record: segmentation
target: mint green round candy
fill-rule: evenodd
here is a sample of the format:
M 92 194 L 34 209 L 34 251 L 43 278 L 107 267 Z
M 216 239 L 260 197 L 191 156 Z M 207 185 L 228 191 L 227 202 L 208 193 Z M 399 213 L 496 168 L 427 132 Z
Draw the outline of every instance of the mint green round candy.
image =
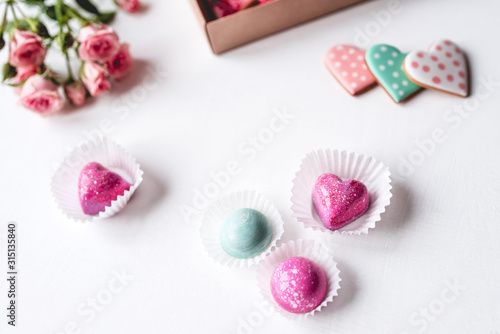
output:
M 221 245 L 225 252 L 233 257 L 241 259 L 246 259 L 254 257 L 261 253 L 268 247 L 271 242 L 273 234 L 272 227 L 265 215 L 256 210 L 248 208 L 244 208 L 235 211 L 228 215 L 222 224 L 220 231 L 220 239 Z

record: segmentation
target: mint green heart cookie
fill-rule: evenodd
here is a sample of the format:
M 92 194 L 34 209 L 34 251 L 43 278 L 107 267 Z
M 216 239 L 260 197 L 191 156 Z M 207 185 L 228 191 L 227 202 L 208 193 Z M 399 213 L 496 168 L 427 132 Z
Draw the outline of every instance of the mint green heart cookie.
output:
M 421 89 L 421 87 L 412 82 L 407 76 L 403 69 L 403 62 L 406 56 L 406 54 L 400 52 L 399 50 L 392 46 L 384 44 L 380 44 L 370 47 L 365 54 L 365 60 L 370 70 L 379 83 L 387 92 L 395 102 L 399 103 Z

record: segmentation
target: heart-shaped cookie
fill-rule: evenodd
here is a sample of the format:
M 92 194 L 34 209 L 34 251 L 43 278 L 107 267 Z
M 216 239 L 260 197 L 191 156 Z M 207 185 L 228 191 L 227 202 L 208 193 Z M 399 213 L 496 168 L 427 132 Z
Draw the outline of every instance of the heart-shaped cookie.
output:
M 392 46 L 383 44 L 371 46 L 365 53 L 365 60 L 370 70 L 380 85 L 384 88 L 394 101 L 398 103 L 409 97 L 421 89 L 421 87 L 411 81 L 407 76 L 403 69 L 403 64 L 406 54 L 402 53 L 396 48 Z
M 368 191 L 366 187 L 362 182 L 354 180 L 349 180 L 343 181 L 335 175 L 327 173 L 320 176 L 316 182 L 313 191 L 312 199 L 315 209 L 319 216 L 325 227 L 331 230 L 337 230 L 357 219 L 367 211 L 370 201 Z
M 90 215 L 96 214 L 105 210 L 106 207 L 111 205 L 111 202 L 116 200 L 118 196 L 122 196 L 125 192 L 125 191 L 130 189 L 130 184 L 118 174 L 107 169 L 97 162 L 92 162 L 88 164 L 81 170 L 79 178 L 79 200 L 84 213 Z
M 404 63 L 404 69 L 409 78 L 415 83 L 424 87 L 441 91 L 464 97 L 468 96 L 468 74 L 466 58 L 460 48 L 449 40 L 443 40 L 434 44 L 429 48 L 429 52 L 419 51 L 410 52 L 406 57 Z
M 327 53 L 325 57 L 325 65 L 342 86 L 353 96 L 362 93 L 371 87 L 376 84 L 376 80 L 368 69 L 364 60 L 365 51 L 348 45 L 338 45 L 331 48 Z

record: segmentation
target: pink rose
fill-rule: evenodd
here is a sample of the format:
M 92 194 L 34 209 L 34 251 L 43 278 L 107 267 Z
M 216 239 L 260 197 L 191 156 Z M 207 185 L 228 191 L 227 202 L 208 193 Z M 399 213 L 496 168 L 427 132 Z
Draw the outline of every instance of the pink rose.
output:
M 77 81 L 78 82 L 73 82 L 64 86 L 64 89 L 67 97 L 73 105 L 79 106 L 84 104 L 86 96 L 86 92 L 85 88 L 81 82 Z
M 81 43 L 78 49 L 80 58 L 84 61 L 105 61 L 119 50 L 119 38 L 112 28 L 106 25 L 94 26 L 96 25 L 88 25 L 81 29 L 77 40 Z
M 30 31 L 24 31 L 15 29 L 14 31 L 12 39 L 10 43 L 10 48 L 9 63 L 15 67 L 19 67 L 38 66 L 42 64 L 45 58 L 47 51 L 40 36 Z
M 129 44 L 122 44 L 118 52 L 113 56 L 106 61 L 106 66 L 110 77 L 114 79 L 121 79 L 130 73 L 133 63 L 133 59 L 129 51 Z
M 25 67 L 20 67 L 16 68 L 16 75 L 13 80 L 14 80 L 14 84 L 18 84 L 21 83 L 30 77 L 37 74 L 38 70 L 38 68 L 34 66 L 29 66 Z
M 119 7 L 128 12 L 133 13 L 138 11 L 141 4 L 139 0 L 115 0 L 116 3 Z
M 84 63 L 82 80 L 85 85 L 92 96 L 97 96 L 102 94 L 106 92 L 110 89 L 111 85 L 109 81 L 106 76 L 106 72 L 105 68 L 95 63 L 91 62 L 86 62 Z
M 25 67 L 20 67 L 16 68 L 16 75 L 13 79 L 13 84 L 17 85 L 22 83 L 27 79 L 32 76 L 37 74 L 38 70 L 37 67 L 33 66 L 29 66 Z M 16 87 L 15 88 L 15 92 L 20 95 L 22 88 L 22 86 L 18 86 Z
M 46 116 L 61 110 L 63 106 L 63 101 L 57 90 L 58 87 L 50 80 L 45 78 L 40 75 L 33 75 L 25 83 L 22 89 L 19 103 L 26 108 L 42 115 L 42 116 Z

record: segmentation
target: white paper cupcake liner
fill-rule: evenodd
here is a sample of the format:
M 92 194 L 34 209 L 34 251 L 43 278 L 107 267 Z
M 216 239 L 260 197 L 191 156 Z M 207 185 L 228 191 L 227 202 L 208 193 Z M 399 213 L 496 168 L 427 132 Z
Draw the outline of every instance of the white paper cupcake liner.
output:
M 68 155 L 60 165 L 54 174 L 51 185 L 52 193 L 61 212 L 69 218 L 78 222 L 85 222 L 98 220 L 112 216 L 124 208 L 131 197 L 143 179 L 143 172 L 134 158 L 120 146 L 105 137 L 96 137 L 93 139 L 82 143 L 72 151 Z M 130 189 L 120 196 L 101 212 L 95 215 L 88 215 L 84 213 L 79 201 L 78 190 L 78 182 L 80 173 L 83 167 L 91 162 L 98 162 L 106 168 L 121 175 L 126 180 L 131 184 Z
M 311 152 L 303 159 L 299 170 L 296 174 L 293 182 L 291 202 L 292 217 L 303 223 L 305 227 L 333 234 L 343 234 L 354 235 L 367 234 L 370 228 L 374 228 L 381 215 L 390 203 L 391 194 L 390 175 L 389 169 L 374 158 L 345 151 L 333 150 L 328 149 Z M 360 218 L 336 231 L 329 230 L 324 226 L 315 209 L 312 200 L 312 195 L 315 183 L 318 177 L 325 173 L 332 173 L 344 180 L 352 179 L 360 181 L 367 187 L 370 198 L 370 204 L 368 209 Z
M 336 263 L 326 249 L 321 244 L 311 240 L 296 240 L 283 244 L 277 248 L 259 264 L 257 272 L 257 283 L 260 291 L 265 302 L 272 306 L 276 312 L 289 319 L 302 320 L 314 315 L 315 313 L 319 312 L 338 295 L 338 291 L 340 288 L 340 272 Z M 327 279 L 327 290 L 323 302 L 315 309 L 307 313 L 299 314 L 288 312 L 281 308 L 275 301 L 272 295 L 270 285 L 273 272 L 280 263 L 290 258 L 299 256 L 312 260 L 321 267 L 324 272 Z
M 275 206 L 261 194 L 253 191 L 242 191 L 230 194 L 214 202 L 207 210 L 202 220 L 200 230 L 201 238 L 207 252 L 215 261 L 227 266 L 239 268 L 244 267 L 249 267 L 258 263 L 274 248 L 284 232 L 282 218 Z M 265 215 L 272 227 L 273 233 L 272 239 L 268 247 L 261 253 L 254 257 L 246 259 L 240 259 L 233 257 L 224 251 L 221 245 L 220 238 L 220 229 L 223 222 L 230 213 L 241 208 L 250 208 L 258 211 Z

